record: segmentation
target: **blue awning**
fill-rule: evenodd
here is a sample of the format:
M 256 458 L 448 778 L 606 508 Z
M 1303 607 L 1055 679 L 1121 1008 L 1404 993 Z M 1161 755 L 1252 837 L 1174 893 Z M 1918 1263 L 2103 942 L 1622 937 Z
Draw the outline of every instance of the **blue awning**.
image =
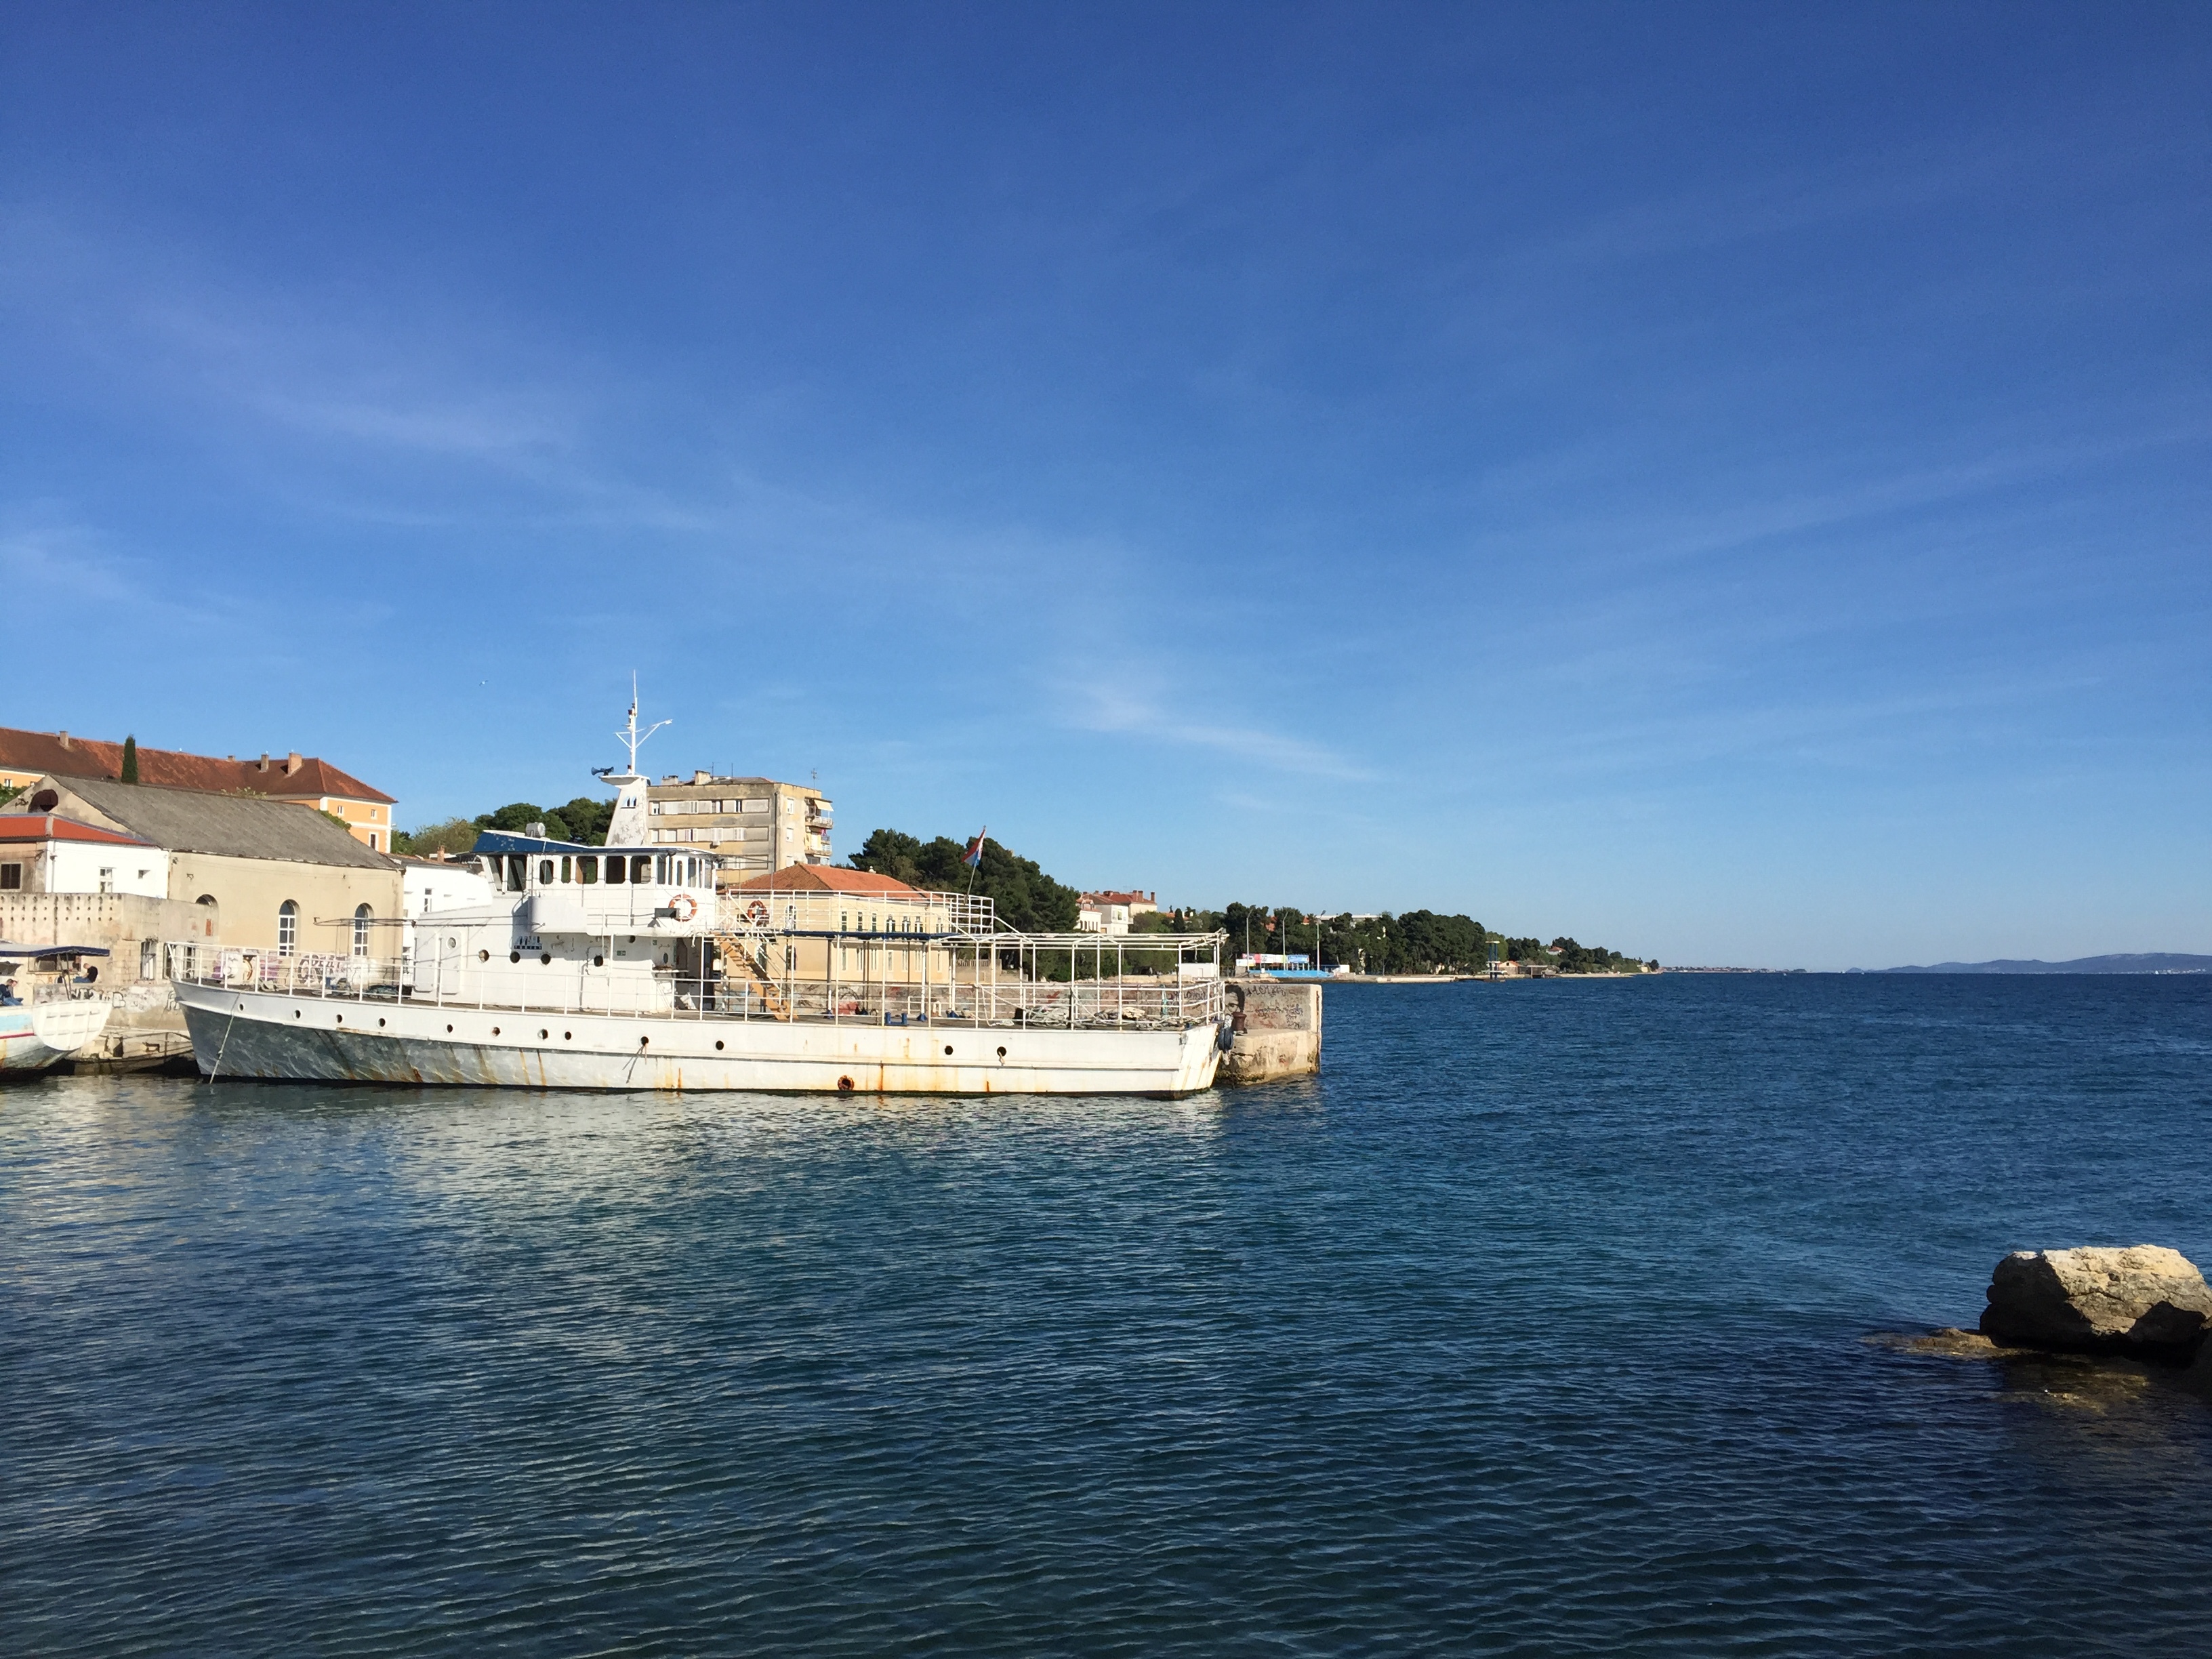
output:
M 478 839 L 471 850 L 472 854 L 569 854 L 593 852 L 599 850 L 582 844 L 543 838 L 535 838 L 519 834 L 486 830 L 480 832 Z

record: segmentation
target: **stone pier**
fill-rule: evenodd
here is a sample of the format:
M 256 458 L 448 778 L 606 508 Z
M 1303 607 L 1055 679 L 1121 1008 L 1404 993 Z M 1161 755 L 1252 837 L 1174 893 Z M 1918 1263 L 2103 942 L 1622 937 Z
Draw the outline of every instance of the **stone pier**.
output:
M 1227 981 L 1224 987 L 1232 1018 L 1232 1044 L 1220 1063 L 1218 1077 L 1222 1083 L 1253 1084 L 1317 1073 L 1320 1066 L 1322 1017 L 1322 987 L 1317 983 L 1237 978 Z

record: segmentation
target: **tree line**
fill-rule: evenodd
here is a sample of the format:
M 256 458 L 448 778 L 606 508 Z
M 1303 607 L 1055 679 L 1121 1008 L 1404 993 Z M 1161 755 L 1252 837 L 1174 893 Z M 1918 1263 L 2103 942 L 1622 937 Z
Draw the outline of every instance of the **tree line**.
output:
M 1294 906 L 1233 903 L 1221 910 L 1187 909 L 1160 920 L 1159 927 L 1193 931 L 1224 928 L 1237 954 L 1304 954 L 1324 967 L 1345 965 L 1359 973 L 1390 975 L 1480 972 L 1486 969 L 1493 945 L 1499 960 L 1562 973 L 1638 972 L 1658 965 L 1600 945 L 1585 946 L 1565 935 L 1547 945 L 1534 938 L 1511 938 L 1495 933 L 1463 914 L 1443 915 L 1425 909 L 1367 916 L 1311 915 Z

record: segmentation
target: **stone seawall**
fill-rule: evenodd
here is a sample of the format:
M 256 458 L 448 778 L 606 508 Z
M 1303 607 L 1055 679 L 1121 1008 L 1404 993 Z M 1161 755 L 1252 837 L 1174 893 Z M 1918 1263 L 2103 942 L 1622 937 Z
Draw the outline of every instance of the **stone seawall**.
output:
M 1224 984 L 1232 1019 L 1232 1043 L 1219 1066 L 1218 1080 L 1228 1084 L 1252 1084 L 1316 1073 L 1320 1068 L 1322 1018 L 1322 987 L 1317 983 L 1274 981 L 1255 979 L 1231 979 Z

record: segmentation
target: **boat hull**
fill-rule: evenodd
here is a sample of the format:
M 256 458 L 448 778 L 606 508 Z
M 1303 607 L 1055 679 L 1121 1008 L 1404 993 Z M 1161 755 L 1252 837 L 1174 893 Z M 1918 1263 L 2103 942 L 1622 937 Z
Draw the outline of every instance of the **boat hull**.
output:
M 99 998 L 52 1001 L 21 1007 L 0 1008 L 0 1074 L 28 1074 L 49 1070 L 67 1061 L 100 1036 L 112 1015 L 112 1003 Z
M 547 1089 L 915 1094 L 1186 1095 L 1211 1086 L 1220 1055 L 1216 1026 L 1133 1030 L 868 1024 L 526 1011 L 307 997 L 180 983 L 176 988 L 202 1075 L 263 1079 Z

